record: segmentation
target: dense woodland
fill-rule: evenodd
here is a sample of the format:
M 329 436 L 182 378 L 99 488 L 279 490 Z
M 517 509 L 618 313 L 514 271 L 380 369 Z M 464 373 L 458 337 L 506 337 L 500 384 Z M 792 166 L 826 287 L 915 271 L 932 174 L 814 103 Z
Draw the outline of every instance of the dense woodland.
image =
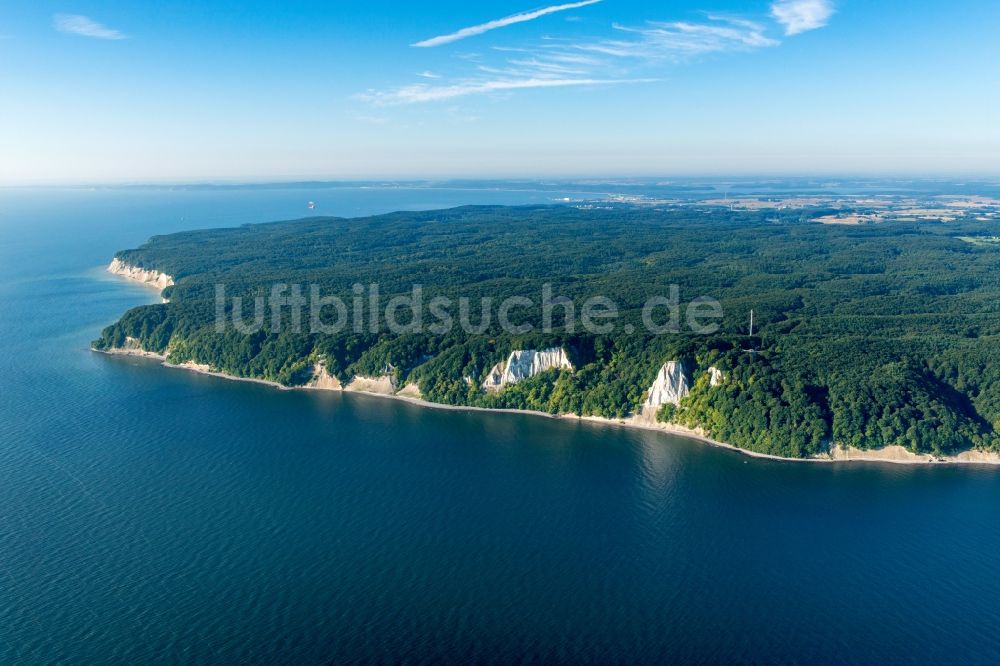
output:
M 1000 449 L 1000 247 L 968 240 L 1000 234 L 999 221 L 900 222 L 854 227 L 820 225 L 811 220 L 830 211 L 729 211 L 722 208 L 609 206 L 591 209 L 560 207 L 474 207 L 353 219 L 321 218 L 161 236 L 117 256 L 127 262 L 173 275 L 177 283 L 164 292 L 170 303 L 135 308 L 104 331 L 95 348 L 122 347 L 127 337 L 138 338 L 144 350 L 168 353 L 174 362 L 192 360 L 231 374 L 296 385 L 308 381 L 317 358 L 342 379 L 391 371 L 400 383 L 415 381 L 428 401 L 620 418 L 637 411 L 663 362 L 682 358 L 693 371 L 694 390 L 679 408 L 665 407 L 660 418 L 706 429 L 712 437 L 758 452 L 797 457 L 821 453 L 831 442 L 871 449 L 899 443 L 916 452 L 948 454 L 971 448 Z M 263 330 L 253 334 L 215 331 L 215 284 L 225 284 L 228 297 L 265 295 L 278 282 L 319 286 L 351 303 L 353 285 L 378 283 L 383 299 L 410 294 L 413 284 L 423 285 L 425 301 L 435 296 L 502 299 L 517 295 L 539 301 L 544 282 L 577 305 L 595 294 L 612 298 L 621 312 L 614 332 L 598 335 L 558 326 L 550 333 L 505 334 L 493 320 L 484 332 L 415 333 L 395 335 L 382 330 L 328 334 L 275 330 L 268 314 Z M 726 316 L 714 335 L 644 333 L 639 312 L 648 298 L 665 294 L 678 284 L 683 302 L 705 295 L 720 300 Z M 485 374 L 512 349 L 566 347 L 577 371 L 546 373 L 493 395 L 479 388 Z M 541 327 L 541 307 L 518 310 L 519 320 Z M 712 388 L 705 373 L 711 365 L 724 370 L 726 381 Z M 747 328 L 751 308 L 759 324 L 750 340 Z M 640 332 L 625 333 L 628 322 Z

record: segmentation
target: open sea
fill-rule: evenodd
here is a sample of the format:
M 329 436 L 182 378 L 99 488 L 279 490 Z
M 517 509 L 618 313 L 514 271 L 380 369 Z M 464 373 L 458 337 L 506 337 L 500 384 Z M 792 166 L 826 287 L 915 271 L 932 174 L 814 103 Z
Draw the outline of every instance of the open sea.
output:
M 670 435 L 517 415 L 438 411 L 375 397 L 278 390 L 162 368 L 154 362 L 93 354 L 88 343 L 129 307 L 158 300 L 154 291 L 102 272 L 116 250 L 135 247 L 153 234 L 307 216 L 306 201 L 316 200 L 315 214 L 354 215 L 479 203 L 543 203 L 575 193 L 494 190 L 265 188 L 248 190 L 0 190 L 0 665 L 173 663 L 344 664 L 364 661 L 519 663 L 1000 663 L 1000 468 L 801 464 L 753 459 Z

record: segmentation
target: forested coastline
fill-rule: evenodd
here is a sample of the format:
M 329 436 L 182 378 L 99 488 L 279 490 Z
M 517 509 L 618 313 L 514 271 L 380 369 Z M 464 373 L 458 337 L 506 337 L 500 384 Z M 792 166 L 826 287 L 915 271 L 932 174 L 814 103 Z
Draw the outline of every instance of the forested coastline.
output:
M 344 383 L 355 376 L 392 375 L 397 385 L 417 383 L 425 400 L 447 404 L 623 418 L 638 411 L 662 363 L 682 359 L 692 373 L 692 391 L 678 406 L 664 406 L 659 416 L 752 452 L 803 458 L 820 453 L 833 442 L 867 450 L 899 444 L 914 452 L 947 455 L 973 448 L 997 450 L 1000 421 L 1000 248 L 966 240 L 1000 234 L 999 223 L 965 218 L 952 222 L 899 222 L 851 227 L 816 224 L 817 210 L 730 211 L 719 207 L 548 207 L 474 207 L 353 219 L 319 218 L 161 236 L 115 257 L 127 264 L 170 274 L 176 283 L 164 290 L 168 303 L 134 308 L 102 333 L 93 346 L 104 351 L 133 343 L 177 362 L 194 362 L 234 376 L 263 379 L 291 386 L 307 383 L 319 361 Z M 406 295 L 419 283 L 427 298 L 536 298 L 546 284 L 580 310 L 585 300 L 598 294 L 615 301 L 620 314 L 611 333 L 588 333 L 558 317 L 550 331 L 541 332 L 542 310 L 535 306 L 518 309 L 518 323 L 533 324 L 533 332 L 511 334 L 492 320 L 480 332 L 419 330 L 411 333 L 347 329 L 334 334 L 296 330 L 280 317 L 277 327 L 269 311 L 259 332 L 217 331 L 216 285 L 224 284 L 228 296 L 259 297 L 276 283 L 314 285 L 351 303 L 356 285 L 377 284 L 384 299 Z M 641 311 L 646 300 L 667 293 L 676 284 L 685 302 L 705 295 L 720 302 L 725 316 L 710 336 L 683 330 L 658 335 L 643 329 Z M 550 371 L 494 393 L 481 388 L 485 374 L 516 349 L 565 348 L 575 370 Z M 713 386 L 706 373 L 714 366 L 727 380 Z M 758 322 L 752 338 L 747 326 L 750 309 Z M 474 311 L 469 318 L 481 323 L 483 312 Z

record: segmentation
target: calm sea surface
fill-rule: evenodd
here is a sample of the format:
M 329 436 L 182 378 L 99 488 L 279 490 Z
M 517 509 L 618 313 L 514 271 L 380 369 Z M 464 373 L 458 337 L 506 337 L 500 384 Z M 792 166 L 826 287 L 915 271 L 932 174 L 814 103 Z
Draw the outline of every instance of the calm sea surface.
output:
M 472 203 L 536 203 L 572 193 L 344 189 L 233 191 L 0 191 L 0 663 L 348 663 L 357 660 L 535 662 L 1000 662 L 1000 469 L 806 465 L 754 460 L 675 437 L 523 416 L 434 411 L 373 397 L 279 391 L 160 368 L 155 363 L 92 354 L 88 342 L 129 307 L 155 301 L 155 294 L 102 273 L 112 254 L 162 232 L 301 217 L 310 198 L 320 214 L 351 215 Z

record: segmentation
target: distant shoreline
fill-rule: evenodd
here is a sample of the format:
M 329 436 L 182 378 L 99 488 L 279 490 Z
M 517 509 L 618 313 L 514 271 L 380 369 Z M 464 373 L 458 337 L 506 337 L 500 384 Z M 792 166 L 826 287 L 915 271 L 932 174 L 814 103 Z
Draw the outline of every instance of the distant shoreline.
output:
M 400 401 L 421 407 L 447 411 L 478 412 L 500 414 L 515 414 L 567 421 L 572 421 L 669 434 L 759 459 L 798 463 L 858 463 L 862 462 L 901 465 L 979 465 L 1000 466 L 1000 454 L 970 450 L 954 456 L 935 458 L 927 454 L 914 454 L 901 447 L 893 447 L 890 455 L 884 450 L 836 449 L 834 455 L 828 457 L 792 458 L 755 452 L 713 439 L 695 430 L 683 426 L 658 422 L 637 416 L 626 419 L 611 419 L 602 417 L 567 414 L 555 415 L 533 410 L 499 409 L 437 403 L 406 395 L 351 389 L 302 386 L 290 387 L 269 380 L 234 376 L 192 363 L 176 364 L 169 363 L 165 355 L 145 351 L 126 349 L 96 350 L 91 351 L 112 356 L 127 356 L 158 361 L 166 368 L 183 370 L 220 379 L 264 385 L 282 391 L 321 391 L 334 393 L 357 394 Z

